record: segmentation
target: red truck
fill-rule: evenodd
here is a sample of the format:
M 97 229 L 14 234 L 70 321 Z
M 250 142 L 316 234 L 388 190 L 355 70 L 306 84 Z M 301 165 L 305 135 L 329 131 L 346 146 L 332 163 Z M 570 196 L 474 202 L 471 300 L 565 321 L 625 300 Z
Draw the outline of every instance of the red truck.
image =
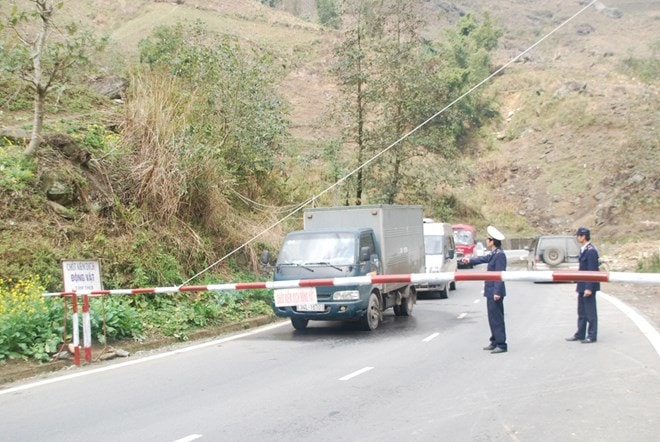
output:
M 452 227 L 455 243 L 456 251 L 456 256 L 459 268 L 471 268 L 474 266 L 467 264 L 462 264 L 461 261 L 463 257 L 472 257 L 476 253 L 475 249 L 476 245 L 476 230 L 473 226 L 464 224 L 453 224 Z

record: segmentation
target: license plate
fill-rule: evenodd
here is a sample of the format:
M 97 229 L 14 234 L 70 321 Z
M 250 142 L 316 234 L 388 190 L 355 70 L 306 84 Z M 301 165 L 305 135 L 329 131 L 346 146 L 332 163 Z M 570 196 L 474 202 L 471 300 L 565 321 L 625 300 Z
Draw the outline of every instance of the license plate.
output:
M 279 289 L 274 290 L 274 298 L 275 306 L 278 307 L 306 305 L 317 304 L 317 295 L 315 287 L 305 287 L 301 288 Z
M 325 305 L 323 304 L 304 304 L 302 305 L 297 305 L 296 308 L 298 312 L 303 312 L 301 311 L 310 312 L 321 312 L 325 311 Z

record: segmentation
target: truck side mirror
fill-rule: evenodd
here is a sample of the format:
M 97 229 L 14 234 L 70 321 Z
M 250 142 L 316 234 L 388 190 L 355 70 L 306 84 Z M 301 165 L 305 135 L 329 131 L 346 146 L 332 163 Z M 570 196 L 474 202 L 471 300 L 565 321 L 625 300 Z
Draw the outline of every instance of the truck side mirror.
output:
M 263 265 L 269 265 L 270 259 L 270 255 L 268 250 L 264 250 L 261 255 L 261 256 L 260 260 Z
M 370 261 L 371 255 L 371 251 L 369 246 L 365 246 L 360 248 L 360 261 L 362 262 L 366 261 Z

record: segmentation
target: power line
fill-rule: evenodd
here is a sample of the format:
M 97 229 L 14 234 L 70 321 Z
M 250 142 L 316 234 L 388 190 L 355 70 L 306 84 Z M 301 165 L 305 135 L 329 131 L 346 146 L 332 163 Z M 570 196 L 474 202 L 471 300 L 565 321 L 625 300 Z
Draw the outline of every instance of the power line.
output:
M 354 169 L 327 188 L 298 205 L 288 214 L 262 231 L 245 243 L 228 253 L 217 261 L 184 282 L 181 286 L 185 285 L 202 274 L 214 267 L 226 259 L 255 241 L 269 231 L 282 223 L 304 208 L 306 206 L 343 183 L 350 177 L 370 164 L 409 137 L 460 101 L 472 93 L 512 64 L 539 45 L 582 13 L 593 5 L 599 1 L 597 0 L 592 1 L 556 27 L 533 44 L 503 65 L 481 81 L 440 110 L 366 161 Z

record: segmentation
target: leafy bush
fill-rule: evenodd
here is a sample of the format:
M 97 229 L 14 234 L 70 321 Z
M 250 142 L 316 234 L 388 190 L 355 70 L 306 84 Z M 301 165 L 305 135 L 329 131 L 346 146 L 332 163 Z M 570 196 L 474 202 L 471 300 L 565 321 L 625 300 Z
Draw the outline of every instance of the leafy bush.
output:
M 101 343 L 105 345 L 106 339 L 139 338 L 144 329 L 140 317 L 139 312 L 132 306 L 127 298 L 116 296 L 109 296 L 111 297 L 93 298 L 90 302 L 90 318 L 92 335 Z
M 19 280 L 0 279 L 0 360 L 11 359 L 24 359 L 33 358 L 39 361 L 47 361 L 52 353 L 57 352 L 57 346 L 62 342 L 63 324 L 63 305 L 60 299 L 45 298 L 40 295 L 44 292 L 44 283 L 39 276 L 34 276 Z
M 189 295 L 184 294 L 164 295 L 158 296 L 143 304 L 143 315 L 148 333 L 169 336 L 182 340 L 188 340 L 189 333 L 200 328 L 233 323 L 256 316 L 272 313 L 269 303 L 264 300 L 260 294 L 254 293 L 228 292 L 209 292 Z

